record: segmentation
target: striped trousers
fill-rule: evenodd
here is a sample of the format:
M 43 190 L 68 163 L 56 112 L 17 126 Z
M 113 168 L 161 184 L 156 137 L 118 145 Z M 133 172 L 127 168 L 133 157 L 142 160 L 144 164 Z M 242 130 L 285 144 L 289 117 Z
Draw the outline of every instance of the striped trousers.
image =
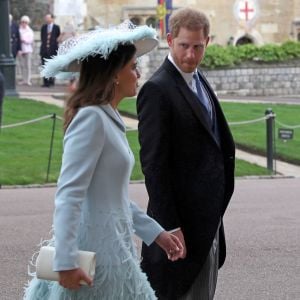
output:
M 219 243 L 219 226 L 217 231 L 210 250 L 206 260 L 200 272 L 189 290 L 186 295 L 185 295 L 178 300 L 213 300 L 216 288 L 218 272 Z

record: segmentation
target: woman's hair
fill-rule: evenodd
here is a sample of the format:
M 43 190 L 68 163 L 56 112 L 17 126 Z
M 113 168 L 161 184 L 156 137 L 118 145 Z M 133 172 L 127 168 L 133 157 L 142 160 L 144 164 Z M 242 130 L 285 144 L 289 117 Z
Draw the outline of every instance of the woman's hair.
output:
M 27 23 L 28 25 L 30 22 L 30 18 L 26 15 L 25 15 L 21 17 L 20 21 L 23 22 Z
M 171 33 L 173 38 L 177 38 L 180 28 L 184 28 L 192 31 L 199 30 L 203 30 L 204 36 L 208 37 L 210 29 L 210 26 L 209 21 L 207 17 L 203 12 L 199 11 L 189 8 L 182 8 L 174 11 L 171 15 L 169 19 L 169 23 L 170 33 Z
M 120 44 L 116 50 L 113 50 L 107 59 L 105 59 L 99 54 L 95 56 L 90 56 L 81 62 L 81 67 L 79 80 L 75 91 L 67 101 L 64 113 L 64 132 L 80 108 L 85 106 L 94 105 L 106 104 L 111 102 L 115 94 L 115 87 L 114 80 L 116 75 L 134 56 L 136 52 L 136 47 L 132 44 Z

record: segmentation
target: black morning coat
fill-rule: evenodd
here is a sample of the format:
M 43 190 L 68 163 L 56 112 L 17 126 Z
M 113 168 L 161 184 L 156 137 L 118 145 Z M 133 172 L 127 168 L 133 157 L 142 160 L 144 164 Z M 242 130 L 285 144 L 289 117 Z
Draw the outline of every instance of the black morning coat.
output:
M 166 299 L 174 300 L 188 291 L 199 272 L 210 250 L 218 225 L 221 219 L 219 267 L 224 264 L 226 253 L 224 230 L 222 219 L 234 189 L 235 146 L 231 133 L 216 96 L 203 74 L 198 73 L 206 88 L 213 103 L 219 134 L 219 138 L 214 134 L 205 116 L 204 109 L 196 96 L 190 89 L 178 71 L 167 58 L 162 65 L 150 79 L 144 85 L 139 93 L 137 101 L 137 107 L 139 123 L 139 139 L 141 146 L 140 156 L 147 190 L 149 195 L 148 214 L 159 222 L 167 231 L 180 227 L 184 234 L 187 250 L 187 257 L 174 262 L 169 261 L 165 253 L 154 243 L 149 247 L 143 244 L 141 265 L 157 295 Z
M 21 51 L 21 43 L 20 36 L 19 27 L 13 20 L 10 26 L 10 31 L 11 47 L 11 51 L 14 58 L 16 58 L 18 51 Z
M 40 56 L 43 58 L 50 58 L 55 55 L 56 55 L 58 47 L 57 37 L 58 38 L 60 34 L 60 28 L 58 25 L 54 24 L 53 25 L 50 39 L 49 48 L 47 48 L 47 24 L 43 24 L 41 28 L 41 39 Z

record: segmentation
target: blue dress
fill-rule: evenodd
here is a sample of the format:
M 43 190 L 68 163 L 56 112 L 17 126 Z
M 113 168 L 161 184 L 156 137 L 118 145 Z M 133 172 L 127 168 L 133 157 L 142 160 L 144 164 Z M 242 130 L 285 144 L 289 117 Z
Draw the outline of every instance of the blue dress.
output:
M 64 138 L 64 151 L 61 172 L 55 199 L 54 226 L 54 242 L 56 249 L 53 267 L 54 271 L 73 269 L 77 267 L 77 249 L 96 252 L 96 273 L 92 287 L 83 286 L 77 291 L 73 291 L 63 288 L 56 282 L 47 281 L 38 279 L 34 276 L 25 290 L 24 300 L 94 300 L 98 299 L 117 300 L 136 300 L 157 299 L 145 275 L 140 268 L 132 236 L 136 233 L 147 245 L 151 244 L 163 229 L 157 222 L 150 218 L 128 199 L 128 188 L 131 172 L 134 162 L 134 157 L 130 149 L 126 138 L 125 127 L 118 113 L 109 105 L 82 107 L 69 126 Z

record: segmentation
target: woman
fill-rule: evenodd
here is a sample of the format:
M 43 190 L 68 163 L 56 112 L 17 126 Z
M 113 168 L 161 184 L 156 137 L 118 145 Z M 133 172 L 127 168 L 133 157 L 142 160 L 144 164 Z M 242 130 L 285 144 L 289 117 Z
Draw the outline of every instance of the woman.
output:
M 125 97 L 130 97 L 136 95 L 137 81 L 140 75 L 137 69 L 136 56 L 151 50 L 156 44 L 153 30 L 143 25 L 143 28 L 128 29 L 111 29 L 105 32 L 97 31 L 72 41 L 70 50 L 66 44 L 59 52 L 63 59 L 54 59 L 45 66 L 44 75 L 51 76 L 62 70 L 73 70 L 80 65 L 80 75 L 77 89 L 67 102 L 64 115 L 64 149 L 62 165 L 55 202 L 54 225 L 54 241 L 56 252 L 53 269 L 59 273 L 59 283 L 33 279 L 26 291 L 25 299 L 83 299 L 88 300 L 107 299 L 156 299 L 145 275 L 141 271 L 132 239 L 134 231 L 148 246 L 154 241 L 164 249 L 170 260 L 176 260 L 182 256 L 182 246 L 177 238 L 163 230 L 160 225 L 137 208 L 128 198 L 128 186 L 134 159 L 126 138 L 125 126 L 117 110 L 118 103 Z M 96 252 L 96 274 L 93 282 L 77 265 L 77 249 Z M 89 286 L 80 286 L 80 280 L 84 280 Z
M 19 33 L 20 31 L 21 50 L 18 54 L 20 64 L 20 68 L 22 79 L 23 80 L 19 83 L 22 84 L 26 84 L 30 86 L 32 85 L 31 80 L 31 58 L 33 50 L 34 34 L 33 30 L 29 27 L 30 20 L 28 16 L 22 16 L 22 17 L 20 21 Z

